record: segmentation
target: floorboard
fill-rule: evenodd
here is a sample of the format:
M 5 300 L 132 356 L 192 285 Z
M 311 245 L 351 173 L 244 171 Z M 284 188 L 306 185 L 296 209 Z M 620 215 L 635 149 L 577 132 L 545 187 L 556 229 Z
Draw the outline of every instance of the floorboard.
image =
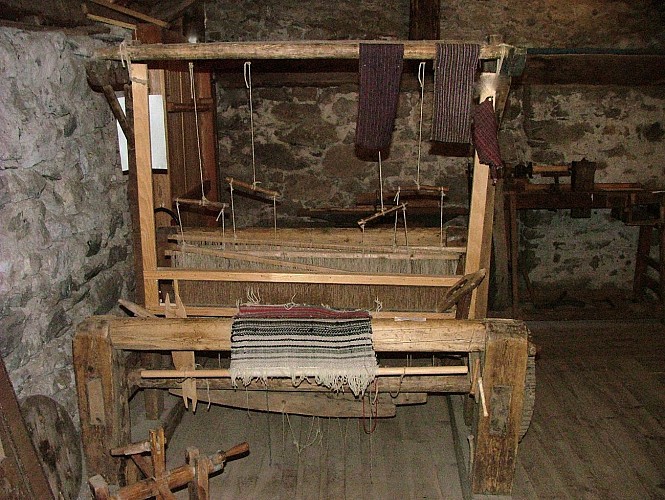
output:
M 513 491 L 514 499 L 665 499 L 665 326 L 657 321 L 626 322 L 571 321 L 567 322 L 528 322 L 534 342 L 538 345 L 536 403 L 531 427 L 520 444 Z M 186 446 L 198 446 L 205 454 L 230 447 L 246 439 L 250 443 L 251 455 L 228 464 L 223 472 L 210 481 L 213 499 L 427 499 L 462 499 L 446 401 L 443 396 L 431 395 L 427 404 L 398 408 L 397 418 L 379 420 L 374 434 L 367 434 L 358 420 L 288 416 L 200 406 L 196 415 L 186 414 L 167 450 L 170 466 L 181 465 Z M 187 498 L 186 491 L 180 491 L 177 498 Z

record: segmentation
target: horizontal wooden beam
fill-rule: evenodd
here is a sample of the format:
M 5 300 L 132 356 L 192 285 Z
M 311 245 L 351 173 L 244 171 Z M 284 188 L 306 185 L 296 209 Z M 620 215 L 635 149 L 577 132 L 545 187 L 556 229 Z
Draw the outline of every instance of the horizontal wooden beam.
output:
M 382 377 L 378 385 L 378 391 L 383 392 L 403 393 L 424 392 L 441 392 L 464 393 L 468 392 L 471 384 L 469 375 L 450 375 L 445 377 L 437 376 L 413 376 L 409 377 L 393 376 Z M 290 379 L 269 379 L 264 383 L 263 381 L 251 383 L 247 386 L 241 386 L 243 391 L 259 391 L 274 390 L 294 392 L 330 392 L 325 386 L 320 386 L 312 382 L 305 380 L 296 387 Z M 145 379 L 140 376 L 140 369 L 129 372 L 128 379 L 129 385 L 144 388 L 173 389 L 181 389 L 182 381 L 175 379 Z M 199 390 L 237 390 L 230 379 L 208 379 L 195 381 Z
M 86 320 L 92 322 L 108 322 L 111 341 L 114 348 L 126 350 L 161 350 L 230 351 L 232 318 L 124 318 L 94 317 Z M 392 319 L 371 319 L 373 348 L 378 352 L 470 352 L 480 351 L 484 348 L 487 327 L 485 321 L 473 320 L 452 320 L 396 321 Z
M 436 47 L 438 43 L 463 43 L 455 41 L 436 41 L 424 40 L 420 41 L 388 40 L 336 40 L 334 41 L 278 41 L 224 42 L 189 44 L 160 44 L 130 45 L 123 48 L 122 56 L 137 61 L 183 60 L 187 61 L 240 59 L 245 60 L 260 59 L 358 59 L 360 43 L 385 44 L 404 44 L 404 60 L 433 60 L 436 56 Z M 497 59 L 507 54 L 511 46 L 503 44 L 481 46 L 480 59 Z M 121 60 L 121 50 L 117 48 L 101 48 L 94 53 L 96 58 Z
M 416 376 L 420 375 L 433 376 L 460 375 L 468 374 L 468 367 L 465 365 L 452 365 L 448 366 L 419 366 L 399 367 L 395 366 L 387 367 L 378 367 L 376 375 L 380 377 L 389 376 Z M 142 370 L 139 375 L 143 378 L 173 378 L 177 379 L 190 378 L 231 378 L 231 374 L 229 369 L 219 368 L 221 369 L 201 369 L 179 370 L 175 369 L 161 370 Z M 286 375 L 279 377 L 270 377 L 273 378 L 292 378 Z
M 125 6 L 118 5 L 106 0 L 87 0 L 91 2 L 109 9 L 149 23 L 154 24 L 163 28 L 169 28 L 169 23 L 135 10 L 124 7 Z
M 605 85 L 642 86 L 661 85 L 665 84 L 665 54 L 526 54 L 526 66 L 521 80 L 522 84 L 543 85 Z
M 401 320 L 424 321 L 431 319 L 455 319 L 455 312 L 422 312 L 416 311 L 404 312 L 402 311 L 398 312 L 386 310 L 380 311 L 369 311 L 372 318 L 385 318 Z M 217 317 L 231 317 L 238 313 L 237 307 L 209 306 L 193 306 L 186 303 L 186 309 L 188 316 Z M 150 308 L 148 312 L 159 315 L 164 315 L 164 307 L 163 304 L 154 308 Z
M 201 270 L 187 269 L 159 268 L 155 271 L 144 271 L 144 279 L 149 280 L 215 281 L 232 282 L 299 283 L 358 285 L 422 286 L 427 287 L 450 287 L 456 284 L 461 277 L 457 275 L 443 276 L 423 275 L 370 274 L 352 273 L 329 274 L 309 273 L 234 271 Z

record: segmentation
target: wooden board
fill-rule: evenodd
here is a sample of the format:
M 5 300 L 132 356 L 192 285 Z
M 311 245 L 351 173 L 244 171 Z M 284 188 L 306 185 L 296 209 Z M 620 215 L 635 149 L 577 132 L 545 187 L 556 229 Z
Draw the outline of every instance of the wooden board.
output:
M 21 408 L 32 442 L 36 449 L 52 491 L 57 493 L 58 497 L 67 500 L 74 500 L 78 498 L 82 479 L 82 452 L 80 444 L 80 436 L 75 428 L 72 420 L 65 408 L 54 400 L 44 395 L 34 395 L 26 398 L 21 404 Z
M 355 398 L 351 394 L 327 392 L 310 392 L 300 393 L 294 392 L 258 391 L 246 392 L 241 389 L 236 391 L 197 390 L 197 396 L 200 401 L 207 401 L 227 407 L 299 415 L 338 418 L 369 416 L 370 410 L 369 395 L 365 395 L 365 403 L 363 407 L 363 398 Z M 379 418 L 394 417 L 396 413 L 396 407 L 388 394 L 380 394 L 374 417 Z M 170 393 L 182 397 L 182 390 L 170 390 Z

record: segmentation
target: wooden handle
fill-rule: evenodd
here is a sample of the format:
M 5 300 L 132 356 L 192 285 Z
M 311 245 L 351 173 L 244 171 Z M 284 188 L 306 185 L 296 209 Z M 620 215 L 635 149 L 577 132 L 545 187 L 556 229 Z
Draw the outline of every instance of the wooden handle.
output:
M 237 445 L 226 451 L 220 451 L 210 457 L 211 463 L 215 466 L 219 465 L 232 458 L 245 454 L 249 452 L 249 445 L 246 441 Z
M 235 185 L 251 191 L 258 192 L 274 198 L 279 198 L 282 196 L 279 192 L 266 189 L 258 186 L 254 184 L 250 184 L 230 177 L 226 177 L 226 182 L 233 186 Z
M 402 203 L 387 209 L 382 210 L 366 218 L 362 219 L 357 222 L 359 226 L 363 227 L 366 223 L 383 216 L 387 215 L 396 211 L 400 209 L 405 209 L 408 203 Z
M 218 202 L 205 199 L 201 199 L 197 200 L 198 199 L 180 198 L 175 198 L 175 202 L 177 203 L 193 205 L 204 207 L 215 208 L 221 210 L 225 209 L 229 206 L 225 203 Z
M 449 191 L 449 187 L 443 186 L 418 185 L 417 190 L 418 191 L 436 192 L 438 193 L 442 192 L 446 193 Z
M 132 443 L 124 446 L 111 449 L 110 454 L 113 456 L 126 456 L 144 453 L 150 451 L 150 442 L 146 440 L 146 441 L 136 443 Z
M 223 453 L 225 455 L 225 459 L 229 459 L 249 452 L 249 445 L 246 441 L 235 446 Z

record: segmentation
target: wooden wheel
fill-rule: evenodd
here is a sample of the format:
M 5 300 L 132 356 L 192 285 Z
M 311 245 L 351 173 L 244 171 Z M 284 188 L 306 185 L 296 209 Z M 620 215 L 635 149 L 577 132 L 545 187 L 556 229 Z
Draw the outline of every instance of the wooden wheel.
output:
M 54 400 L 44 395 L 34 395 L 26 398 L 21 405 L 21 410 L 32 441 L 55 498 L 62 498 L 66 500 L 73 500 L 78 498 L 82 479 L 82 454 L 80 446 L 80 438 L 69 415 L 63 407 Z
M 522 416 L 519 439 L 521 440 L 528 430 L 532 419 L 535 404 L 536 388 L 536 380 L 535 355 L 528 355 L 525 381 L 524 396 Z

